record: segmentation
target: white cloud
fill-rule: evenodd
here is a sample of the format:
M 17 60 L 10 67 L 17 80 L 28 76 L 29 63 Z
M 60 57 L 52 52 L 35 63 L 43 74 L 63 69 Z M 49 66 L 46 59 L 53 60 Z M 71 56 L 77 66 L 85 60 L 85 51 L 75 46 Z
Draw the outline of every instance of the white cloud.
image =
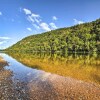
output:
M 72 19 L 74 20 L 74 24 L 83 24 L 84 22 L 76 19 Z
M 28 21 L 34 23 L 36 21 L 30 16 L 28 16 L 27 19 Z
M 33 18 L 36 23 L 40 23 L 42 21 L 40 17 L 40 15 L 33 13 L 31 15 L 32 20 Z
M 55 16 L 53 16 L 52 18 L 53 20 L 57 20 L 59 19 Z
M 50 29 L 48 24 L 44 22 L 43 21 L 40 25 L 41 28 L 46 31 L 50 31 L 52 29 Z
M 40 15 L 33 13 L 30 11 L 31 13 L 26 15 L 29 15 L 27 17 L 27 19 L 32 25 L 34 22 L 39 23 L 42 21 L 40 17 Z
M 2 14 L 2 12 L 0 12 L 0 17 Z
M 37 29 L 41 29 L 40 26 L 42 20 L 40 16 L 40 15 L 33 13 L 30 11 L 31 12 L 30 16 L 28 13 L 27 16 L 27 20 Z M 29 28 L 28 30 L 30 30 Z
M 2 39 L 3 40 L 7 40 L 12 38 L 6 37 L 0 37 L 0 41 Z
M 27 28 L 28 31 L 32 31 L 32 29 L 31 28 Z
M 49 25 L 52 27 L 50 28 L 57 29 L 57 25 L 56 27 L 55 23 L 50 23 Z
M 40 23 L 42 20 L 39 18 L 34 18 L 35 22 Z
M 39 18 L 40 16 L 40 15 L 33 13 L 30 15 L 34 18 Z
M 56 27 L 55 23 L 52 23 L 48 24 L 45 22 L 43 22 L 40 15 L 32 12 L 32 11 L 29 10 L 24 8 L 24 11 L 27 16 L 27 20 L 31 23 L 36 30 L 52 31 L 50 30 L 54 29 L 57 29 L 57 25 Z M 57 20 L 58 18 L 55 16 L 52 17 L 53 20 Z M 27 30 L 31 31 L 30 27 L 29 29 L 28 27 Z
M 32 14 L 30 13 L 32 12 L 28 9 L 24 8 L 23 10 L 26 15 Z

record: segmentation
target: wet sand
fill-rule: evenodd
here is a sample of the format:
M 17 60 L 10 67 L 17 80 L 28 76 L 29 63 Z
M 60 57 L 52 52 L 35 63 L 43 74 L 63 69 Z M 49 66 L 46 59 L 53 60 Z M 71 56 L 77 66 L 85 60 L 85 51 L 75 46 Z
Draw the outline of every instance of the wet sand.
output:
M 100 86 L 92 83 L 89 83 L 81 81 L 68 77 L 64 77 L 54 74 L 47 73 L 45 72 L 41 72 L 41 74 L 34 77 L 33 78 L 33 74 L 29 73 L 25 76 L 27 78 L 27 82 L 26 83 L 22 81 L 17 79 L 13 79 L 13 72 L 12 72 L 9 70 L 4 69 L 4 65 L 5 67 L 8 63 L 6 61 L 2 60 L 1 62 L 0 60 L 0 100 L 100 100 Z

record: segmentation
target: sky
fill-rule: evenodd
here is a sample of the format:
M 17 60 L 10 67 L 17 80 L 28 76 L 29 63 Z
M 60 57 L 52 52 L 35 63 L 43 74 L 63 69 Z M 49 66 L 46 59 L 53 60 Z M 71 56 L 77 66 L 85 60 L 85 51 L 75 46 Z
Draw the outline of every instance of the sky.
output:
M 0 49 L 4 49 L 14 44 L 23 38 L 29 36 L 29 35 L 38 34 L 60 28 L 73 26 L 74 25 L 92 21 L 97 19 L 100 18 L 100 0 L 0 0 Z

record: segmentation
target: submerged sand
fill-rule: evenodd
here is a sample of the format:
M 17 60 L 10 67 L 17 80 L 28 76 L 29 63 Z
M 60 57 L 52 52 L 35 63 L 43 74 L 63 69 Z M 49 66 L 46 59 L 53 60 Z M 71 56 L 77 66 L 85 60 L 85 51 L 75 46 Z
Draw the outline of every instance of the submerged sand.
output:
M 41 75 L 41 80 L 38 80 L 34 82 L 34 81 L 28 84 L 29 88 L 30 97 L 35 99 L 32 100 L 100 100 L 100 87 L 98 85 L 94 84 L 81 81 L 73 79 L 73 78 L 68 77 L 66 78 L 61 76 L 49 74 L 50 73 L 45 73 L 42 77 Z

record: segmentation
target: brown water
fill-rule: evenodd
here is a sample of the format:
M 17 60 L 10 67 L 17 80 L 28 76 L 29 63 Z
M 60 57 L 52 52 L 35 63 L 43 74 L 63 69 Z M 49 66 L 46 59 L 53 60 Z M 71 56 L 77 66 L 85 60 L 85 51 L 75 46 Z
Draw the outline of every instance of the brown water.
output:
M 0 56 L 0 100 L 19 100 L 17 99 L 26 100 L 75 100 L 99 100 L 100 98 L 100 56 L 95 54 L 95 55 L 72 54 L 62 55 L 58 54 L 54 54 L 26 53 L 20 53 L 22 54 L 16 53 L 9 53 L 7 54 L 1 53 Z

